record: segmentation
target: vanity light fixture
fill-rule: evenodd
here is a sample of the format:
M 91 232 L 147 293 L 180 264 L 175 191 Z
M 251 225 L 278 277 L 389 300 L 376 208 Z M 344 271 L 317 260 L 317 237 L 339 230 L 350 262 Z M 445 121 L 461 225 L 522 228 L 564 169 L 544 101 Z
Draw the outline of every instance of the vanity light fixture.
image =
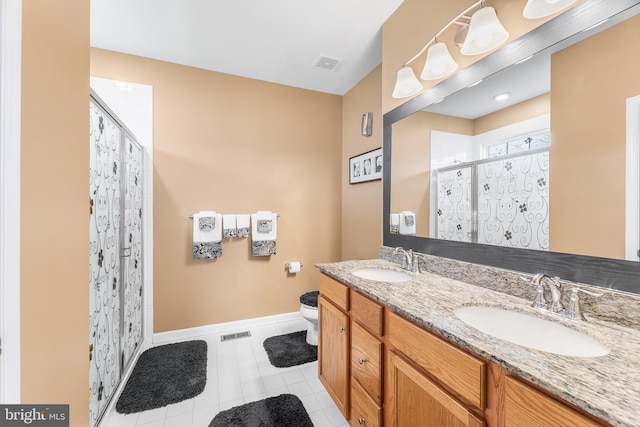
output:
M 437 80 L 448 76 L 458 69 L 458 65 L 453 58 L 444 42 L 438 41 L 438 37 L 453 24 L 458 24 L 460 28 L 455 35 L 453 42 L 459 47 L 461 55 L 476 55 L 485 53 L 497 48 L 508 40 L 509 34 L 498 19 L 495 9 L 484 5 L 484 0 L 477 0 L 436 32 L 427 42 L 419 52 L 403 64 L 398 72 L 395 86 L 392 94 L 393 98 L 403 98 L 415 95 L 424 88 L 409 65 L 427 51 L 424 68 L 420 76 L 423 80 Z M 523 16 L 528 19 L 538 19 L 554 14 L 563 10 L 574 4 L 578 0 L 528 0 L 523 11 Z M 476 8 L 478 8 L 470 17 L 466 15 Z
M 523 16 L 528 19 L 537 19 L 549 16 L 558 12 L 566 8 L 576 2 L 578 0 L 528 0 L 523 11 Z
M 509 35 L 498 19 L 494 8 L 484 6 L 484 0 L 477 0 L 471 5 L 447 23 L 434 34 L 417 54 L 403 64 L 398 73 L 392 97 L 397 98 L 402 98 L 415 95 L 424 88 L 415 75 L 413 70 L 409 65 L 427 50 L 427 54 L 424 67 L 420 77 L 424 80 L 437 80 L 448 76 L 458 69 L 458 65 L 453 58 L 444 42 L 438 41 L 438 37 L 453 24 L 461 25 L 461 29 L 458 32 L 458 38 L 466 32 L 461 50 L 462 55 L 474 55 L 484 53 L 496 48 L 502 44 L 508 39 Z M 480 7 L 470 18 L 467 14 L 478 7 Z
M 499 21 L 493 7 L 482 7 L 472 15 L 467 35 L 461 49 L 462 55 L 475 55 L 485 53 L 494 49 L 503 44 L 508 39 L 509 34 Z

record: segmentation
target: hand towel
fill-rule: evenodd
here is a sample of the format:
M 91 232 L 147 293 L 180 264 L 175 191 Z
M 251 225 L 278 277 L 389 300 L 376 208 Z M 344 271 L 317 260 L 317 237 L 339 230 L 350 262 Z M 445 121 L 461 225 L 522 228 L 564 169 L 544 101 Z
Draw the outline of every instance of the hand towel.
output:
M 236 217 L 237 236 L 243 238 L 249 236 L 250 226 L 250 214 L 237 214 Z
M 270 211 L 259 211 L 255 214 L 256 216 L 256 223 L 255 230 L 259 233 L 271 233 L 273 226 L 273 213 Z
M 259 211 L 259 212 L 251 215 L 252 231 L 252 256 L 269 256 L 276 253 L 277 216 L 277 214 L 265 211 Z
M 398 233 L 399 231 L 399 220 L 400 222 L 399 214 L 392 214 L 394 213 L 390 214 L 390 232 L 393 233 Z
M 403 235 L 415 236 L 416 232 L 416 224 L 415 213 L 408 211 L 404 211 L 400 213 L 399 224 L 399 233 Z
M 215 223 L 216 217 L 216 211 L 200 211 L 198 215 L 199 215 L 198 219 L 199 231 L 210 231 L 214 229 L 216 225 Z M 194 217 L 194 223 L 196 222 Z
M 222 215 L 211 211 L 203 211 L 193 215 L 193 259 L 212 259 L 222 257 Z
M 231 238 L 237 235 L 236 216 L 235 214 L 222 214 L 223 228 L 223 238 Z

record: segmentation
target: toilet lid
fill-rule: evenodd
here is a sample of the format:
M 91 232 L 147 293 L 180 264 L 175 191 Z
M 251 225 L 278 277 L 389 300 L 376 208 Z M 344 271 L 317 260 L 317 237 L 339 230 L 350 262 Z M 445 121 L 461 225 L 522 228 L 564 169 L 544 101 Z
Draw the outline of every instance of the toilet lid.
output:
M 318 303 L 317 301 L 318 299 L 319 291 L 310 291 L 300 296 L 300 303 L 311 307 L 317 307 Z

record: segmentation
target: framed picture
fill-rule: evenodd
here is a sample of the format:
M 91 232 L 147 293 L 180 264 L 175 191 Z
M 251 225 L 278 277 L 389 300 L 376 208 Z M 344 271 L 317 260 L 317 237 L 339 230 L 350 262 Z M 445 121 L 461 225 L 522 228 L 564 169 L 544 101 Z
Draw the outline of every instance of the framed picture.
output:
M 349 183 L 352 184 L 375 180 L 382 179 L 383 156 L 382 151 L 382 147 L 374 150 L 349 158 Z
M 361 132 L 362 136 L 368 137 L 372 135 L 373 116 L 373 112 L 367 112 L 362 115 L 361 124 Z

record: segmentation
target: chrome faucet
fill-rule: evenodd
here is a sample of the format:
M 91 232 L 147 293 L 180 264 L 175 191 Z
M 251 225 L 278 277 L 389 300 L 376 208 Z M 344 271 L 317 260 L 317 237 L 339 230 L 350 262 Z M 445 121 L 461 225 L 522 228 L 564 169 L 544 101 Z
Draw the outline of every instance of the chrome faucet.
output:
M 395 247 L 394 254 L 400 252 L 403 254 L 401 268 L 408 271 L 415 272 L 421 272 L 421 269 L 419 263 L 420 258 L 425 259 L 414 253 L 411 249 L 407 250 L 401 247 Z
M 578 292 L 582 292 L 589 295 L 596 297 L 603 295 L 578 288 L 571 288 L 571 293 L 569 305 L 566 309 L 561 301 L 563 294 L 562 288 L 559 277 L 551 277 L 542 273 L 537 273 L 530 280 L 531 284 L 536 286 L 536 295 L 532 307 L 537 309 L 551 312 L 573 320 L 586 320 L 580 308 L 578 296 Z M 548 285 L 550 293 L 550 300 L 545 299 L 544 287 L 544 282 Z

